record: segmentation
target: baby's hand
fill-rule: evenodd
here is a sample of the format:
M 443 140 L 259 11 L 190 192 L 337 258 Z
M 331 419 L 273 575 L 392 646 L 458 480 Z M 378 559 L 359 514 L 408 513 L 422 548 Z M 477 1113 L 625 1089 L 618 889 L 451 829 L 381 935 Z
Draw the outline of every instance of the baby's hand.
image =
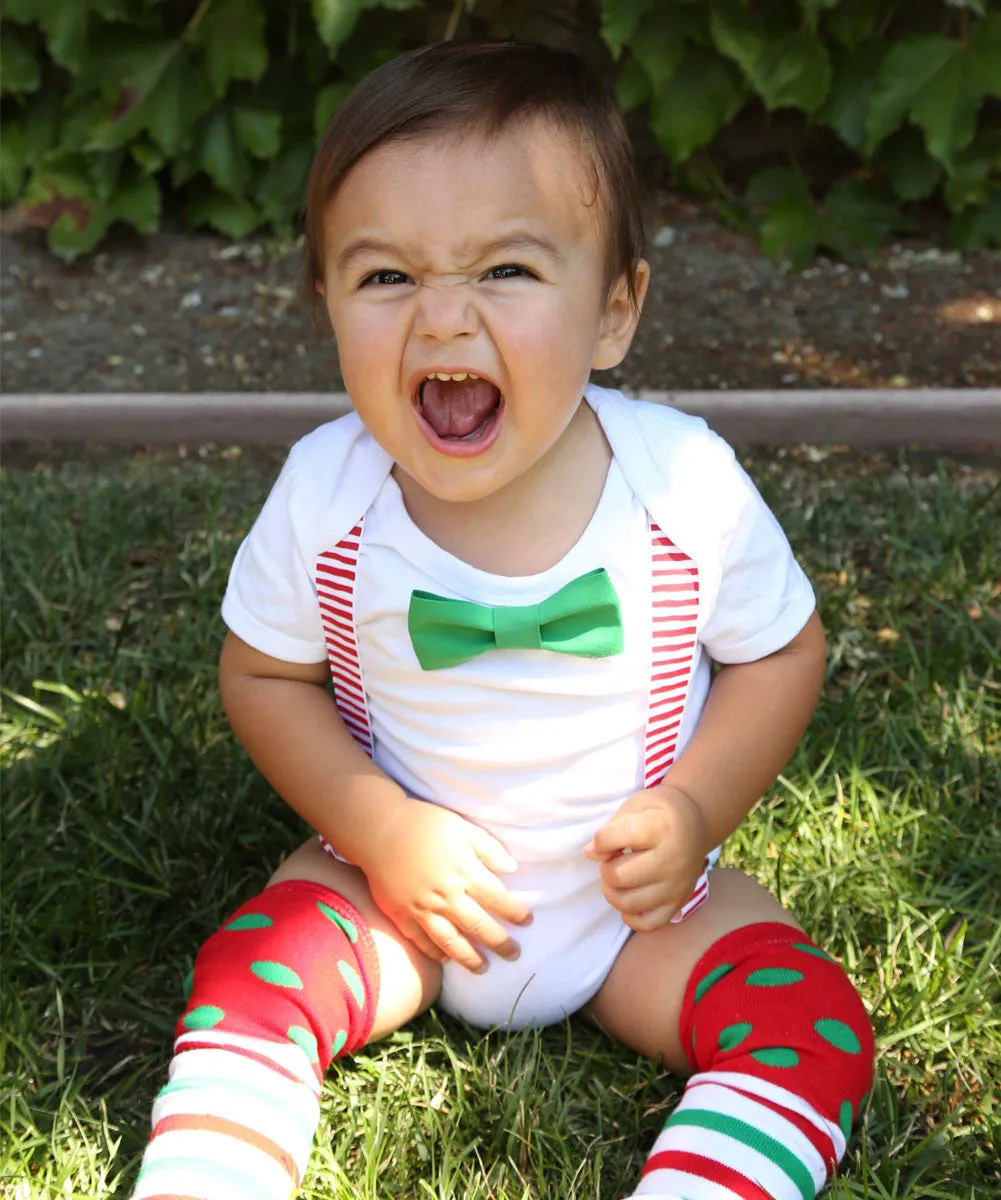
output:
M 600 865 L 603 893 L 610 904 L 622 913 L 625 924 L 635 931 L 648 932 L 667 924 L 691 894 L 705 863 L 705 849 L 708 833 L 705 818 L 693 800 L 683 792 L 664 786 L 635 794 L 625 801 L 609 822 L 598 831 L 583 853 Z
M 509 873 L 517 869 L 517 863 L 495 837 L 456 813 L 432 803 L 412 799 L 403 805 L 387 829 L 379 832 L 377 854 L 363 866 L 375 903 L 426 956 L 442 963 L 450 958 L 474 972 L 484 969 L 487 962 L 474 943 L 487 947 L 503 958 L 515 960 L 521 951 L 495 916 L 519 925 L 531 920 L 530 910 L 506 891 L 496 872 Z

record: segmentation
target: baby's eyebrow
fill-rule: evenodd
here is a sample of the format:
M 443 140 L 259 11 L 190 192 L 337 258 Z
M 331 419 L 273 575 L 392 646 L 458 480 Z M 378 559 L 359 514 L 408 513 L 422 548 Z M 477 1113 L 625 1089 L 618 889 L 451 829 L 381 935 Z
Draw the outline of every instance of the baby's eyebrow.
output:
M 464 261 L 470 263 L 478 262 L 502 251 L 521 250 L 536 251 L 556 266 L 564 264 L 564 256 L 554 243 L 546 238 L 526 232 L 499 237 L 474 248 L 464 257 Z M 341 275 L 346 274 L 355 260 L 367 254 L 387 255 L 405 259 L 408 253 L 389 242 L 364 235 L 354 240 L 341 250 L 336 259 L 336 272 Z

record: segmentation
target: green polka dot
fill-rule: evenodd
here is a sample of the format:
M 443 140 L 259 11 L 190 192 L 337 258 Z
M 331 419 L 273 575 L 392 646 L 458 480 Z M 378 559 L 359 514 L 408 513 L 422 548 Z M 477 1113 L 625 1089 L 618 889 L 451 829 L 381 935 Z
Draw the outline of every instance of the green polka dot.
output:
M 802 943 L 793 943 L 792 948 L 814 956 L 828 962 L 834 962 L 831 956 L 816 946 Z
M 751 1052 L 751 1057 L 763 1065 L 778 1068 L 789 1068 L 797 1066 L 799 1062 L 799 1057 L 796 1051 L 790 1048 L 780 1047 L 768 1047 Z
M 278 986 L 295 989 L 303 989 L 303 983 L 297 973 L 280 963 L 264 960 L 258 960 L 250 964 L 250 971 L 263 981 Z
M 332 1046 L 332 1057 L 336 1057 L 340 1053 L 347 1041 L 347 1032 L 344 1030 L 339 1030 L 335 1037 Z
M 733 964 L 721 964 L 708 973 L 697 985 L 695 991 L 695 1004 L 699 1003 L 709 989 L 734 969 Z
M 853 1121 L 853 1109 L 850 1101 L 844 1100 L 840 1106 L 838 1123 L 846 1139 L 850 1137 Z
M 826 1041 L 838 1049 L 850 1054 L 858 1054 L 861 1050 L 860 1042 L 854 1031 L 846 1023 L 830 1018 L 821 1018 L 814 1023 L 814 1030 Z
M 753 1027 L 749 1022 L 739 1022 L 728 1026 L 721 1030 L 718 1039 L 719 1050 L 728 1051 L 733 1049 L 744 1041 L 751 1032 Z
M 745 981 L 749 986 L 758 987 L 775 987 L 786 986 L 801 981 L 804 977 L 802 973 L 796 970 L 788 968 L 765 968 L 752 972 Z
M 356 1003 L 360 1009 L 364 1009 L 365 1003 L 365 990 L 364 985 L 357 971 L 347 962 L 339 960 L 337 966 L 342 977 L 351 991 Z
M 211 1029 L 222 1021 L 225 1016 L 224 1010 L 215 1006 L 207 1005 L 200 1005 L 184 1016 L 182 1023 L 186 1029 L 195 1030 Z
M 866 1105 L 869 1098 L 869 1092 L 866 1092 L 861 1099 L 859 1103 L 859 1113 L 860 1115 Z
M 353 923 L 344 917 L 331 907 L 321 902 L 317 902 L 317 907 L 321 912 L 326 917 L 342 930 L 352 943 L 358 942 L 358 934 L 357 929 Z
M 313 1033 L 301 1026 L 293 1025 L 288 1028 L 286 1036 L 303 1050 L 311 1063 L 319 1062 L 317 1041 Z
M 236 918 L 223 927 L 225 931 L 236 931 L 251 930 L 271 927 L 274 923 L 272 919 L 264 914 L 254 913 L 248 913 Z
M 183 993 L 185 1000 L 189 999 L 193 988 L 194 978 L 194 967 L 188 973 L 183 984 Z

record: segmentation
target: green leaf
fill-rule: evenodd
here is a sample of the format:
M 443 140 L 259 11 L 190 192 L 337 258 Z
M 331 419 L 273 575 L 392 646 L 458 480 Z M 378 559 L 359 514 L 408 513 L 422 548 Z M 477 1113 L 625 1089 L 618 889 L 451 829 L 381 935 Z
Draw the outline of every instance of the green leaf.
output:
M 971 143 L 976 131 L 976 120 L 982 97 L 967 90 L 965 55 L 957 54 L 930 80 L 916 97 L 911 109 L 911 119 L 923 129 L 927 148 L 930 154 L 948 168 L 955 153 Z
M 110 210 L 97 201 L 85 158 L 81 154 L 63 155 L 60 162 L 34 172 L 26 185 L 21 206 L 30 225 L 48 229 L 48 243 L 51 250 L 60 257 L 71 259 L 93 248 L 104 235 L 113 220 Z
M 1001 182 L 1001 129 L 997 129 L 980 134 L 973 144 L 955 157 L 953 164 L 952 173 L 945 186 L 945 200 L 951 212 L 958 213 L 970 207 L 987 205 L 993 190 L 994 181 Z
M 1001 187 L 992 193 L 988 202 L 983 208 L 970 209 L 952 218 L 949 229 L 949 240 L 951 245 L 963 249 L 979 249 L 991 245 L 1001 247 Z
M 780 107 L 795 106 L 809 113 L 816 111 L 827 96 L 831 81 L 831 63 L 825 46 L 816 35 L 804 32 L 797 32 L 768 43 L 755 62 L 752 78 L 756 89 L 770 110 Z
M 603 0 L 601 8 L 601 34 L 615 58 L 619 58 L 623 47 L 632 40 L 641 18 L 656 8 L 659 0 Z
M 928 153 L 918 130 L 908 124 L 881 145 L 877 151 L 874 162 L 887 175 L 897 196 L 906 201 L 914 201 L 926 198 L 934 192 L 941 175 L 941 168 Z
M 821 18 L 826 12 L 839 6 L 840 0 L 798 0 L 798 5 L 805 15 L 809 29 L 815 31 Z
M 208 225 L 236 241 L 250 235 L 261 223 L 261 218 L 256 208 L 247 200 L 209 188 L 205 188 L 193 196 L 188 202 L 186 210 L 189 219 L 193 225 Z
M 153 89 L 136 107 L 141 109 L 144 125 L 168 156 L 172 156 L 191 142 L 196 124 L 212 104 L 212 94 L 206 76 L 196 68 L 186 54 L 178 53 L 171 60 Z
M 215 0 L 196 32 L 196 40 L 204 49 L 206 70 L 216 98 L 224 95 L 231 80 L 239 79 L 257 82 L 267 68 L 268 54 L 265 38 L 265 15 L 260 0 Z
M 284 224 L 300 210 L 312 159 L 312 147 L 306 142 L 289 145 L 268 168 L 253 193 L 263 216 L 275 225 Z
M 995 12 L 983 20 L 972 23 L 968 35 L 967 65 L 969 90 L 975 94 L 990 95 L 1001 98 L 1001 13 Z
M 876 249 L 890 232 L 896 229 L 906 228 L 907 222 L 895 201 L 878 189 L 856 180 L 840 180 L 832 186 L 825 199 L 826 220 L 822 235 L 824 244 L 846 254 L 857 248 Z
M 668 81 L 654 96 L 651 109 L 651 127 L 672 164 L 676 165 L 684 160 L 695 150 L 709 143 L 723 125 L 733 117 L 743 103 L 744 91 L 727 61 L 709 49 L 689 48 L 682 62 Z
M 861 153 L 866 143 L 866 123 L 870 94 L 886 48 L 881 40 L 872 40 L 861 43 L 851 52 L 835 47 L 832 57 L 833 71 L 832 85 L 825 101 L 815 114 L 816 120 L 833 128 L 847 145 Z
M 87 53 L 88 12 L 87 5 L 82 1 L 50 0 L 40 18 L 40 23 L 46 38 L 47 49 L 55 62 L 73 72 L 78 72 Z
M 768 43 L 768 33 L 762 21 L 753 15 L 741 0 L 716 0 L 712 8 L 710 30 L 713 42 L 720 52 L 737 63 L 749 79 L 754 79 L 755 64 Z
M 269 160 L 277 153 L 281 143 L 282 117 L 280 112 L 248 105 L 234 106 L 233 115 L 236 132 L 241 144 L 246 151 L 255 157 Z
M 317 139 L 322 135 L 334 113 L 350 91 L 353 85 L 346 80 L 324 86 L 317 95 L 314 106 L 314 131 Z
M 760 243 L 762 251 L 770 257 L 787 256 L 795 267 L 801 266 L 814 255 L 821 233 L 821 220 L 809 196 L 797 195 L 788 195 L 771 206 L 760 227 Z
M 317 29 L 321 39 L 332 53 L 338 49 L 352 32 L 362 10 L 367 7 L 366 0 L 312 0 L 312 10 Z
M 654 93 L 650 78 L 636 60 L 631 55 L 620 68 L 616 84 L 616 93 L 617 105 L 620 112 L 627 113 L 648 103 Z
M 879 15 L 879 7 L 870 0 L 843 0 L 828 14 L 824 23 L 826 29 L 843 45 L 851 49 L 870 39 L 875 32 Z
M 649 77 L 655 91 L 665 84 L 684 57 L 688 22 L 685 18 L 686 8 L 665 5 L 642 18 L 635 40 L 630 45 L 631 53 Z
M 199 164 L 221 190 L 236 195 L 242 195 L 249 179 L 249 166 L 236 132 L 229 108 L 217 108 L 210 113 L 202 127 L 199 154 Z
M 0 128 L 0 207 L 7 207 L 17 200 L 26 170 L 26 156 L 24 138 L 20 124 L 14 121 L 6 121 Z
M 63 97 L 57 89 L 47 87 L 30 102 L 23 124 L 24 147 L 27 167 L 33 168 L 38 165 L 44 155 L 56 145 L 60 134 L 60 113 Z
M 784 199 L 792 198 L 809 200 L 810 196 L 808 184 L 801 174 L 785 167 L 770 167 L 758 173 L 749 181 L 745 194 L 745 203 L 753 208 L 768 208 Z
M 127 173 L 121 181 L 114 197 L 112 208 L 115 219 L 125 221 L 141 232 L 153 232 L 158 227 L 161 209 L 161 200 L 160 191 L 155 180 L 147 174 L 134 170 Z
M 130 144 L 129 151 L 133 159 L 146 173 L 151 175 L 163 168 L 168 160 L 162 149 L 149 140 L 141 136 Z
M 891 47 L 882 62 L 870 95 L 867 123 L 867 153 L 871 154 L 880 143 L 902 125 L 920 94 L 963 50 L 960 42 L 936 35 L 914 35 L 902 39 Z
M 0 92 L 7 94 L 22 94 L 36 91 L 40 85 L 41 75 L 39 63 L 26 38 L 17 30 L 10 26 L 6 26 L 0 39 Z

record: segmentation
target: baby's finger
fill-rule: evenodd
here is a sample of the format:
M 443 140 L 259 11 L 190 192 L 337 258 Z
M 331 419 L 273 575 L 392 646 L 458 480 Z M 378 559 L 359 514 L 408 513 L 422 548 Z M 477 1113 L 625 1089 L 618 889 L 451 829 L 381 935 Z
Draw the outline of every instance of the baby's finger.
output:
M 406 930 L 401 930 L 407 938 L 424 956 L 437 963 L 442 964 L 447 960 L 447 956 L 443 950 L 434 943 L 420 925 L 412 921 L 408 923 Z
M 607 887 L 621 890 L 641 887 L 654 882 L 664 874 L 663 864 L 658 861 L 660 856 L 648 851 L 637 853 L 623 853 L 602 861 L 600 868 L 602 882 Z
M 669 892 L 661 882 L 641 887 L 626 889 L 602 888 L 609 903 L 624 915 L 638 916 L 664 906 L 669 900 Z
M 596 832 L 592 841 L 594 851 L 597 856 L 604 857 L 629 849 L 634 851 L 650 849 L 656 840 L 651 822 L 641 813 L 630 813 L 621 816 L 613 817 L 611 821 Z
M 462 932 L 480 946 L 487 947 L 500 957 L 513 961 L 519 957 L 520 949 L 517 943 L 503 927 L 469 897 L 462 898 L 454 905 L 453 920 Z
M 528 906 L 513 896 L 495 876 L 484 870 L 481 877 L 471 882 L 467 889 L 468 895 L 481 906 L 495 916 L 514 924 L 525 925 L 531 923 L 532 913 Z
M 458 931 L 452 922 L 436 914 L 427 914 L 423 919 L 424 928 L 429 937 L 444 953 L 448 958 L 460 964 L 473 973 L 479 973 L 486 968 L 486 961 L 482 954 Z
M 643 933 L 652 932 L 668 924 L 677 911 L 679 906 L 674 904 L 660 906 L 648 912 L 638 915 L 631 914 L 622 916 L 624 923 L 635 932 Z
M 469 840 L 479 859 L 489 870 L 506 874 L 511 873 L 517 870 L 518 864 L 499 840 L 477 825 L 470 823 L 469 828 Z

